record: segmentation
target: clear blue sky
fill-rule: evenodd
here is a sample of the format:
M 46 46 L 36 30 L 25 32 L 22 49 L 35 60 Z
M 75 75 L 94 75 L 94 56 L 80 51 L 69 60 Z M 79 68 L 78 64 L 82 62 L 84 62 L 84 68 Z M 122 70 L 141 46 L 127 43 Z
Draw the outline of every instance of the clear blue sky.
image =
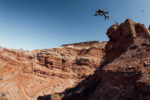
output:
M 59 46 L 63 44 L 95 40 L 103 41 L 107 41 L 108 39 L 106 35 L 106 31 L 111 25 L 115 23 L 115 21 L 122 22 L 127 18 L 130 18 L 137 22 L 144 23 L 147 27 L 150 23 L 150 0 L 0 0 L 0 46 L 4 46 L 4 47 L 17 49 L 22 48 L 27 50 L 40 49 L 49 48 L 53 48 Z M 110 20 L 104 20 L 104 18 L 100 16 L 92 16 L 97 9 L 103 9 L 110 12 L 109 17 L 110 15 Z M 143 14 L 140 10 L 144 10 Z

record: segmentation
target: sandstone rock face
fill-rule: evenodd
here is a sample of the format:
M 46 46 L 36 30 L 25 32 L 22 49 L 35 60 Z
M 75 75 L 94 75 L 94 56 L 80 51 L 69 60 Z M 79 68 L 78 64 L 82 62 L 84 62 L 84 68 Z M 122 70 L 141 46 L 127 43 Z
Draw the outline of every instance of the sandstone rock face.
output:
M 0 99 L 7 100 L 37 100 L 37 97 L 64 91 L 67 88 L 71 88 L 75 86 L 82 80 L 83 80 L 90 75 L 94 73 L 94 72 L 99 66 L 104 56 L 105 55 L 104 50 L 106 43 L 107 42 L 100 43 L 96 41 L 91 41 L 93 42 L 87 42 L 65 45 L 57 48 L 40 50 L 30 51 L 14 50 L 12 49 L 0 48 Z M 55 100 L 60 100 L 59 98 L 55 98 Z
M 142 24 L 136 23 L 129 19 L 128 18 L 125 22 L 119 25 L 113 25 L 108 29 L 107 34 L 109 38 L 109 42 L 100 43 L 96 41 L 64 45 L 58 48 L 41 50 L 29 51 L 21 51 L 11 50 L 0 48 L 0 94 L 1 98 L 12 100 L 37 100 L 56 100 L 150 100 L 150 37 L 150 33 L 148 29 Z
M 105 49 L 106 55 L 103 62 L 100 66 L 98 70 L 91 76 L 87 78 L 81 82 L 74 88 L 66 90 L 58 95 L 62 96 L 62 100 L 150 100 L 150 34 L 143 24 L 136 23 L 129 19 L 128 18 L 125 22 L 119 25 L 114 25 L 109 28 L 107 32 L 107 34 L 110 40 L 107 44 Z
M 125 22 L 118 26 L 114 29 L 109 36 L 110 40 L 106 46 L 106 53 L 105 64 L 94 74 L 98 77 L 96 79 L 100 81 L 95 90 L 91 93 L 89 95 L 85 100 L 150 100 L 150 36 L 149 32 L 145 27 L 144 25 L 137 23 L 136 23 L 129 19 L 128 18 Z M 109 29 L 107 35 L 111 32 L 109 32 L 112 27 Z

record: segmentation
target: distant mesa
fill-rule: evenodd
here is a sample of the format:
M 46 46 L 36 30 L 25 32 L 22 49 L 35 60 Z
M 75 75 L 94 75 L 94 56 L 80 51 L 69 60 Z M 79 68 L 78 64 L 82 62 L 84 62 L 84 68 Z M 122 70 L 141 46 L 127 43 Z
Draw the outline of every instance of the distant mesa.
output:
M 61 46 L 66 46 L 70 45 L 81 46 L 85 45 L 85 46 L 94 44 L 101 43 L 98 41 L 85 41 L 87 42 L 82 42 L 69 44 L 64 44 Z

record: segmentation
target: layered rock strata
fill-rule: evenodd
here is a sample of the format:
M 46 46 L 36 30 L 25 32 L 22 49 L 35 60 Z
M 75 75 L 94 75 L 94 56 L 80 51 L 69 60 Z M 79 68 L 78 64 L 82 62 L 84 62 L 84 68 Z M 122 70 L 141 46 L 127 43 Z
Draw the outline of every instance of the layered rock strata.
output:
M 142 24 L 133 22 L 132 20 L 128 19 L 123 23 L 119 25 L 114 25 L 109 28 L 107 32 L 109 39 L 105 49 L 106 56 L 104 57 L 104 61 L 97 71 L 92 75 L 81 82 L 74 88 L 65 90 L 64 92 L 60 93 L 59 92 L 60 98 L 58 99 L 63 100 L 150 100 L 150 34 L 147 28 Z M 49 100 L 54 100 L 50 94 L 49 96 L 51 99 Z
M 106 42 L 100 43 L 97 41 L 93 41 L 89 42 L 86 42 L 74 44 L 64 45 L 60 47 L 51 49 L 38 50 L 30 51 L 16 50 L 12 49 L 0 48 L 0 98 L 4 98 L 7 100 L 37 100 L 37 96 L 43 96 L 48 94 L 52 94 L 57 92 L 61 92 L 65 90 L 66 88 L 70 88 L 76 86 L 76 84 L 90 75 L 93 74 L 100 64 L 105 54 L 104 52 L 104 48 L 106 44 Z

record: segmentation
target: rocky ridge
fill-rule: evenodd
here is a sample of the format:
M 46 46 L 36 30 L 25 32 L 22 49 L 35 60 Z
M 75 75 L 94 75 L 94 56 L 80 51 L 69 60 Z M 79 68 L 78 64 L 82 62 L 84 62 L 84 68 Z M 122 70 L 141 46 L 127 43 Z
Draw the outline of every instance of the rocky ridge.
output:
M 59 48 L 41 50 L 37 50 L 28 52 L 4 49 L 5 48 L 0 49 L 1 72 L 0 73 L 0 91 L 3 98 L 7 97 L 12 100 L 37 100 L 56 100 L 150 100 L 150 41 L 150 33 L 148 29 L 142 24 L 136 23 L 129 19 L 119 25 L 113 25 L 108 29 L 107 33 L 109 40 L 106 44 L 106 42 L 100 43 L 96 41 L 79 43 L 63 45 Z
M 105 48 L 105 51 L 106 55 L 102 64 L 100 65 L 98 70 L 92 75 L 81 82 L 74 88 L 68 89 L 63 92 L 59 93 L 58 92 L 59 98 L 57 96 L 57 99 L 53 98 L 53 94 L 49 96 L 50 100 L 150 100 L 150 55 L 149 57 L 150 51 L 150 33 L 148 29 L 142 24 L 133 22 L 132 20 L 128 19 L 123 23 L 119 25 L 113 25 L 108 29 L 107 34 L 109 38 L 109 40 Z M 49 100 L 44 98 L 43 98 L 43 100 Z
M 123 23 L 121 24 L 113 31 L 111 31 L 112 33 L 109 32 L 112 27 L 108 29 L 108 30 L 107 34 L 110 39 L 107 45 L 106 46 L 106 51 L 105 64 L 96 72 L 97 78 L 100 82 L 97 86 L 93 93 L 90 94 L 87 100 L 150 100 L 150 66 L 149 61 L 150 61 L 149 57 L 150 51 L 150 33 L 146 27 L 142 24 L 133 22 L 132 20 L 128 19 Z
M 48 94 L 52 94 L 57 92 L 61 92 L 68 88 L 74 87 L 77 84 L 82 80 L 83 80 L 90 75 L 94 73 L 94 72 L 98 67 L 103 59 L 104 54 L 105 56 L 104 50 L 106 43 L 107 42 L 100 43 L 97 41 L 92 41 L 88 42 L 85 42 L 73 44 L 69 44 L 61 46 L 57 48 L 30 51 L 16 50 L 12 49 L 0 48 L 0 98 L 6 100 L 37 100 L 37 96 L 43 96 Z

